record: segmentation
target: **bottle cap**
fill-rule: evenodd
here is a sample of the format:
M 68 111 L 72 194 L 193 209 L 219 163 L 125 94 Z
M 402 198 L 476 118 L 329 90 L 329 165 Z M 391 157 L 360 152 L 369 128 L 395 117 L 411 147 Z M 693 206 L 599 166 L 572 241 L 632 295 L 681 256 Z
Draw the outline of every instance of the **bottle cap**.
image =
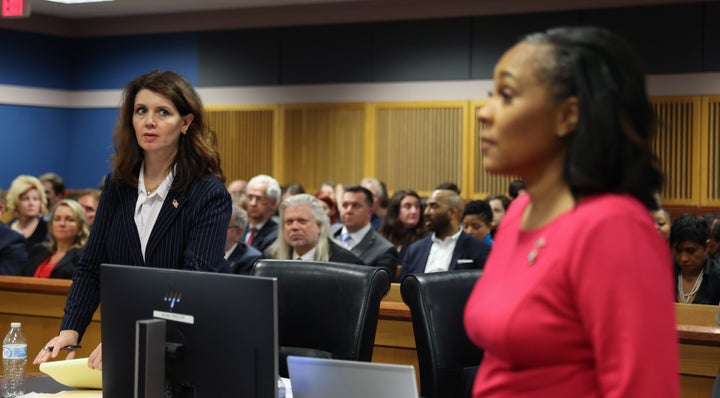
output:
M 21 327 L 21 323 L 19 322 L 11 322 L 11 328 L 19 328 Z

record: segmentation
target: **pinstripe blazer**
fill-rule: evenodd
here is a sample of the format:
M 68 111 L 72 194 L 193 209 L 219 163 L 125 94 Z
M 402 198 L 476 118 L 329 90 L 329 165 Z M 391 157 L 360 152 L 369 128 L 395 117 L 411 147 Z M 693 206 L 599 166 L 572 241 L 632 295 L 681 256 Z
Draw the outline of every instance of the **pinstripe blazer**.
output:
M 230 272 L 224 257 L 224 245 L 231 212 L 231 199 L 225 186 L 208 172 L 192 183 L 189 189 L 183 192 L 170 191 L 164 201 L 148 241 L 144 260 L 142 255 L 140 240 L 134 218 L 135 208 L 138 196 L 137 188 L 114 182 L 108 177 L 98 207 L 93 227 L 68 294 L 61 330 L 75 330 L 82 336 L 100 302 L 100 264 L 107 263 L 164 268 Z

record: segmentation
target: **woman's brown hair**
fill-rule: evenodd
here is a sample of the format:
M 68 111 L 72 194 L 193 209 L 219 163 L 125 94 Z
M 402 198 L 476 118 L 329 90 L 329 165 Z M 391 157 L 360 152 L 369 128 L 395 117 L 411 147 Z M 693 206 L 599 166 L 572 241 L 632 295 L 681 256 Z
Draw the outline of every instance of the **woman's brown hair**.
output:
M 163 96 L 170 100 L 182 116 L 190 114 L 194 115 L 194 119 L 187 129 L 187 133 L 180 136 L 176 157 L 174 161 L 175 169 L 174 181 L 171 190 L 183 191 L 188 189 L 193 180 L 209 171 L 224 183 L 225 177 L 220 165 L 220 157 L 216 147 L 216 135 L 206 124 L 202 102 L 197 92 L 187 80 L 175 72 L 156 70 L 140 76 L 129 82 L 125 89 L 119 115 L 112 138 L 115 152 L 111 157 L 112 177 L 115 181 L 137 187 L 139 170 L 144 154 L 142 148 L 138 145 L 132 122 L 133 118 L 135 98 L 139 91 L 146 89 Z

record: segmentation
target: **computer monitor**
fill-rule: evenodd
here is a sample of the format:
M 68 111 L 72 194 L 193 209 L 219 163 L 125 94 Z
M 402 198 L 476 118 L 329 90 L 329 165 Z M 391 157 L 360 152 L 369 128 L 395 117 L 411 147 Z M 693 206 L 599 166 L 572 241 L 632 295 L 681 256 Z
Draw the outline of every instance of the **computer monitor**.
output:
M 169 269 L 103 264 L 101 268 L 101 293 L 103 376 L 103 397 L 108 398 L 133 398 L 134 390 L 136 320 L 165 319 L 166 346 L 173 347 L 165 362 L 165 386 L 174 398 L 197 397 L 269 398 L 277 396 L 278 353 L 277 279 Z

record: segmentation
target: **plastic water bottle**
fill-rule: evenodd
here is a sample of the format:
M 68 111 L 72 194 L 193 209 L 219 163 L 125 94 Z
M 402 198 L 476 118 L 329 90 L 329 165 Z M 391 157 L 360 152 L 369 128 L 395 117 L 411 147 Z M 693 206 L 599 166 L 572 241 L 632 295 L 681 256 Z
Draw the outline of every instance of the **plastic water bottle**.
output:
M 27 340 L 21 329 L 21 323 L 17 322 L 11 322 L 11 328 L 3 342 L 3 363 L 2 396 L 3 398 L 20 396 L 24 394 L 24 376 L 27 357 Z

